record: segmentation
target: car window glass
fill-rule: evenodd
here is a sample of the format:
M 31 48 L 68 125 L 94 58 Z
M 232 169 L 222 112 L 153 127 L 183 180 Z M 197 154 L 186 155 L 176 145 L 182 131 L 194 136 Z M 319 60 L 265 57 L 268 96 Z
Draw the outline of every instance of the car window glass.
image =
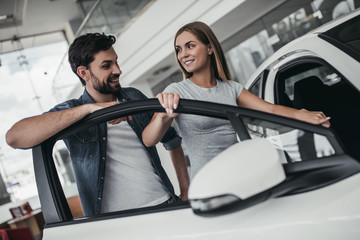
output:
M 253 94 L 261 98 L 261 76 L 259 76 L 254 82 L 254 83 L 248 90 Z
M 284 151 L 287 160 L 283 163 L 292 163 L 320 158 L 333 155 L 335 154 L 334 149 L 326 137 L 318 134 L 315 134 L 298 129 L 293 128 L 262 120 L 244 117 L 243 120 L 247 127 L 248 132 L 251 138 L 266 138 L 270 142 L 278 149 Z
M 187 114 L 183 113 L 179 117 L 181 120 L 177 122 L 173 122 L 172 126 L 182 138 L 182 145 L 186 159 L 186 166 L 190 176 L 196 169 L 196 172 L 201 169 L 203 165 L 228 147 L 237 142 L 239 138 L 232 126 L 230 120 L 212 117 Z M 69 151 L 63 140 L 58 140 L 53 149 L 53 159 L 55 163 L 60 181 L 71 211 L 74 217 L 80 217 L 84 216 L 79 192 L 84 183 L 80 181 L 76 173 L 76 168 L 83 166 L 88 167 L 91 172 L 90 167 L 95 160 L 97 146 L 99 139 L 97 126 L 92 126 L 76 132 L 67 138 L 74 142 Z M 144 149 L 141 142 L 136 146 L 128 139 L 139 139 L 129 124 L 125 128 L 120 126 L 128 122 L 121 122 L 120 124 L 108 125 L 107 130 L 107 138 L 109 142 L 116 137 L 121 138 L 117 143 L 122 151 L 121 156 L 124 161 L 131 161 L 136 164 L 129 163 L 128 166 L 122 166 L 121 169 L 126 169 L 127 173 L 133 171 L 132 168 L 141 168 L 141 175 L 132 174 L 134 181 L 146 179 L 146 167 L 152 167 L 154 163 L 149 159 L 144 160 L 144 156 L 139 153 Z M 175 169 L 172 163 L 169 152 L 165 148 L 171 146 L 171 139 L 170 144 L 166 146 L 159 142 L 156 147 L 162 166 L 174 188 L 175 194 L 179 196 L 180 191 Z M 127 189 L 125 193 L 121 193 L 121 201 L 130 202 L 134 202 L 134 195 L 131 189 Z M 107 144 L 108 155 L 106 160 L 106 164 L 114 163 L 114 160 L 108 160 L 111 153 L 111 148 L 117 146 Z M 119 131 L 112 136 L 111 129 L 121 127 L 122 131 L 126 131 L 125 140 Z M 107 189 L 106 181 L 110 172 L 108 168 L 104 168 L 106 169 L 103 198 L 106 194 Z M 142 207 L 150 207 L 158 205 L 150 202 Z M 156 188 L 163 191 L 164 186 L 161 184 Z M 146 126 L 147 122 L 138 121 L 140 125 Z M 131 115 L 132 119 L 137 119 L 137 115 Z M 119 210 L 133 210 L 136 208 L 128 208 Z M 158 169 L 152 169 L 152 173 L 158 172 Z M 117 164 L 126 165 L 123 161 Z M 89 179 L 96 177 L 89 175 Z M 100 137 L 100 142 L 105 138 Z M 171 206 L 166 204 L 161 207 Z M 143 154 L 147 154 L 145 150 L 143 150 Z M 156 181 L 162 181 L 158 177 Z M 114 164 L 112 169 L 117 167 Z M 132 136 L 128 135 L 133 132 Z
M 325 66 L 319 66 L 299 73 L 283 79 L 283 80 L 285 84 L 285 93 L 287 94 L 291 101 L 294 101 L 294 87 L 296 83 L 297 82 L 301 80 L 313 77 L 313 80 L 316 76 L 324 85 L 331 86 L 341 81 L 341 77 L 335 72 L 329 68 Z M 311 88 L 306 89 L 310 91 L 311 91 Z
M 358 137 L 360 134 L 360 128 L 358 124 L 360 121 L 360 115 L 353 109 L 360 109 L 360 92 L 346 79 L 338 72 L 326 64 L 319 61 L 307 61 L 303 60 L 301 63 L 292 65 L 292 67 L 286 68 L 278 74 L 276 83 L 277 93 L 275 99 L 279 99 L 277 103 L 298 109 L 305 109 L 311 111 L 321 111 L 327 116 L 331 117 L 330 121 L 331 127 L 336 133 L 346 148 L 349 154 L 355 157 L 360 157 L 360 149 L 358 148 L 360 141 Z
M 212 117 L 204 116 L 182 113 L 177 117 L 173 123 L 174 128 L 177 129 L 179 134 L 182 138 L 182 146 L 189 162 L 189 174 L 191 178 L 200 170 L 202 166 L 223 151 L 235 143 L 239 141 L 239 137 L 232 126 L 231 122 L 227 119 L 223 119 Z
M 83 210 L 82 208 L 78 191 L 76 184 L 76 180 L 69 152 L 62 140 L 58 140 L 55 144 L 53 148 L 53 157 L 59 179 L 64 193 L 70 208 L 73 217 L 80 217 L 84 216 Z

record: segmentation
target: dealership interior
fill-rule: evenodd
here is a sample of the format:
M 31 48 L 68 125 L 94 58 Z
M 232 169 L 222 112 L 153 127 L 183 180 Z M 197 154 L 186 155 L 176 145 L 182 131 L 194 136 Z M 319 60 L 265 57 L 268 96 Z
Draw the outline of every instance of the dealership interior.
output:
M 163 91 L 170 83 L 182 81 L 183 77 L 175 59 L 173 49 L 173 40 L 175 32 L 184 24 L 195 21 L 203 21 L 210 26 L 220 41 L 233 79 L 244 86 L 249 78 L 265 60 L 282 46 L 332 20 L 351 13 L 360 6 L 360 0 L 181 0 L 53 0 L 8 0 L 0 2 L 0 74 L 2 82 L 15 76 L 19 82 L 24 79 L 23 83 L 17 83 L 17 92 L 8 90 L 8 103 L 4 97 L 0 110 L 5 119 L 10 120 L 1 129 L 2 138 L 0 142 L 0 227 L 18 227 L 14 221 L 18 217 L 16 210 L 33 209 L 37 228 L 27 222 L 35 239 L 40 235 L 44 223 L 41 217 L 41 206 L 38 198 L 36 185 L 32 161 L 31 149 L 23 150 L 9 148 L 5 140 L 6 129 L 21 118 L 42 113 L 48 110 L 57 103 L 79 97 L 85 89 L 71 69 L 67 59 L 67 48 L 76 37 L 86 33 L 96 32 L 114 35 L 117 39 L 114 48 L 118 55 L 118 62 L 122 72 L 120 79 L 121 86 L 139 88 L 147 97 L 152 98 Z M 60 142 L 56 145 L 53 155 L 64 192 L 69 201 L 80 206 L 73 214 L 82 216 L 74 173 L 68 152 L 64 144 Z M 177 193 L 179 192 L 176 176 L 167 152 L 163 147 L 158 147 L 159 154 Z M 24 109 L 10 109 L 10 96 L 14 95 L 28 92 L 29 98 L 18 98 Z M 24 102 L 30 105 L 26 110 Z M 34 71 L 39 66 L 40 71 Z

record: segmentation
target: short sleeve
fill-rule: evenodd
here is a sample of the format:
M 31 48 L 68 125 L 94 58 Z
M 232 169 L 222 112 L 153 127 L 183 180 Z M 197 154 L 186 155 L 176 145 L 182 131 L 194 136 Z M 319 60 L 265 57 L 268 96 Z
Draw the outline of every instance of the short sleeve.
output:
M 67 102 L 60 103 L 55 106 L 48 111 L 49 112 L 55 112 L 69 109 L 71 108 L 70 104 L 67 100 Z M 46 111 L 45 113 L 47 113 Z
M 176 83 L 173 83 L 169 85 L 163 90 L 163 93 L 179 93 L 179 92 L 176 87 Z
M 232 83 L 230 84 L 234 87 L 236 96 L 238 98 L 240 95 L 244 87 L 242 86 L 243 85 L 235 81 L 228 81 Z

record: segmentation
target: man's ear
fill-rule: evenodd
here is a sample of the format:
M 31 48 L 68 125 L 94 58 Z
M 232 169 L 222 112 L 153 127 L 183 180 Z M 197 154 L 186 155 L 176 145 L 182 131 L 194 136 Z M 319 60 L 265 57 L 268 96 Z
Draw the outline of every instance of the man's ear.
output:
M 77 69 L 77 73 L 84 81 L 88 81 L 90 78 L 89 70 L 84 66 L 79 66 Z

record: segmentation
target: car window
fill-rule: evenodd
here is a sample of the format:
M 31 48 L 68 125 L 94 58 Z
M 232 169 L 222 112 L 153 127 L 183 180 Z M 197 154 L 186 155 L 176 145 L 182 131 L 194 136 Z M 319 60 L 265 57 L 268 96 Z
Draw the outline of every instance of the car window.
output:
M 249 135 L 253 138 L 264 138 L 273 144 L 273 146 L 282 151 L 283 151 L 284 155 L 283 163 L 285 164 L 317 159 L 334 155 L 336 152 L 326 137 L 319 134 L 312 133 L 302 130 L 266 121 L 262 120 L 244 117 L 243 119 L 246 124 Z
M 265 71 L 260 74 L 251 85 L 248 90 L 250 92 L 256 96 L 258 96 L 260 98 L 264 97 L 263 96 L 263 86 L 265 85 L 266 79 L 268 72 L 266 69 Z
M 190 176 L 194 175 L 193 171 L 201 169 L 201 164 L 205 164 L 204 159 L 211 159 L 221 152 L 229 147 L 239 139 L 229 120 L 220 118 L 188 114 L 182 113 L 179 125 L 175 122 L 172 125 L 182 138 L 182 145 L 186 158 L 187 169 Z M 80 198 L 79 191 L 86 191 L 78 189 L 85 184 L 77 179 L 76 169 L 82 166 L 86 167 L 92 165 L 95 160 L 98 137 L 92 133 L 98 133 L 97 127 L 91 126 L 91 127 L 79 130 L 66 138 L 76 143 L 71 143 L 70 152 L 61 138 L 54 144 L 52 156 L 56 166 L 57 172 L 64 194 L 74 218 L 83 217 L 84 213 L 82 206 L 85 200 Z M 127 141 L 129 138 L 129 132 L 124 133 L 125 138 L 118 131 L 119 142 L 116 143 L 121 150 L 121 157 L 122 161 L 132 161 L 132 163 L 126 162 L 116 162 L 116 165 L 121 165 L 121 169 L 128 169 L 125 171 L 135 177 L 132 181 L 142 179 L 146 179 L 146 167 L 150 167 L 153 164 L 150 159 L 143 160 L 144 156 L 140 154 L 142 146 L 138 145 L 138 150 L 134 151 L 127 150 L 122 148 L 134 149 Z M 180 195 L 179 187 L 176 174 L 169 153 L 164 147 L 162 143 L 158 143 L 156 147 L 162 166 L 165 170 L 174 188 L 177 195 Z M 137 189 L 129 189 L 120 193 L 117 202 L 121 202 L 132 203 L 136 201 L 135 196 L 141 194 L 136 194 Z M 123 212 L 136 211 L 150 207 L 157 207 L 158 204 L 154 204 L 149 202 L 138 208 L 122 208 L 116 211 L 120 214 Z M 109 142 L 111 139 L 110 129 L 118 128 L 122 128 L 127 122 L 122 122 L 117 125 L 107 125 L 107 138 Z M 107 173 L 105 173 L 103 200 L 107 192 Z M 137 171 L 133 171 L 134 168 L 140 168 L 143 173 L 141 176 L 136 174 Z M 106 164 L 110 163 L 114 164 L 114 160 L 110 161 L 107 157 Z M 159 184 L 158 189 L 162 191 L 163 185 Z M 108 142 L 107 149 L 110 153 L 109 144 Z M 94 177 L 89 175 L 89 181 Z M 193 123 L 190 128 L 189 120 Z M 135 132 L 131 137 L 136 138 Z M 126 131 L 133 131 L 130 127 Z M 166 204 L 160 208 L 167 208 Z M 156 193 L 156 188 L 151 191 Z M 133 119 L 137 115 L 131 115 Z M 143 122 L 144 126 L 146 126 L 147 122 Z M 197 162 L 192 163 L 195 158 Z M 154 172 L 159 171 L 154 168 Z M 79 171 L 78 174 L 84 174 Z M 107 167 L 105 171 L 109 171 Z M 125 174 L 121 172 L 118 174 Z
M 80 198 L 76 184 L 76 180 L 69 152 L 62 140 L 58 140 L 55 144 L 53 148 L 53 157 L 61 185 L 72 214 L 74 218 L 80 217 L 84 216 Z
M 360 133 L 360 126 L 356 123 L 360 122 L 360 115 L 354 109 L 360 109 L 360 92 L 344 77 L 334 69 L 322 61 L 313 59 L 303 60 L 299 64 L 293 63 L 288 67 L 284 67 L 277 75 L 275 83 L 275 103 L 299 109 L 305 109 L 311 111 L 321 111 L 331 118 L 330 122 L 332 128 L 340 138 L 346 147 L 347 151 L 353 156 L 360 157 L 360 149 L 356 146 L 360 145 L 358 137 Z
M 255 83 L 251 85 L 248 90 L 253 94 L 261 98 L 261 76 L 260 76 L 253 82 Z

